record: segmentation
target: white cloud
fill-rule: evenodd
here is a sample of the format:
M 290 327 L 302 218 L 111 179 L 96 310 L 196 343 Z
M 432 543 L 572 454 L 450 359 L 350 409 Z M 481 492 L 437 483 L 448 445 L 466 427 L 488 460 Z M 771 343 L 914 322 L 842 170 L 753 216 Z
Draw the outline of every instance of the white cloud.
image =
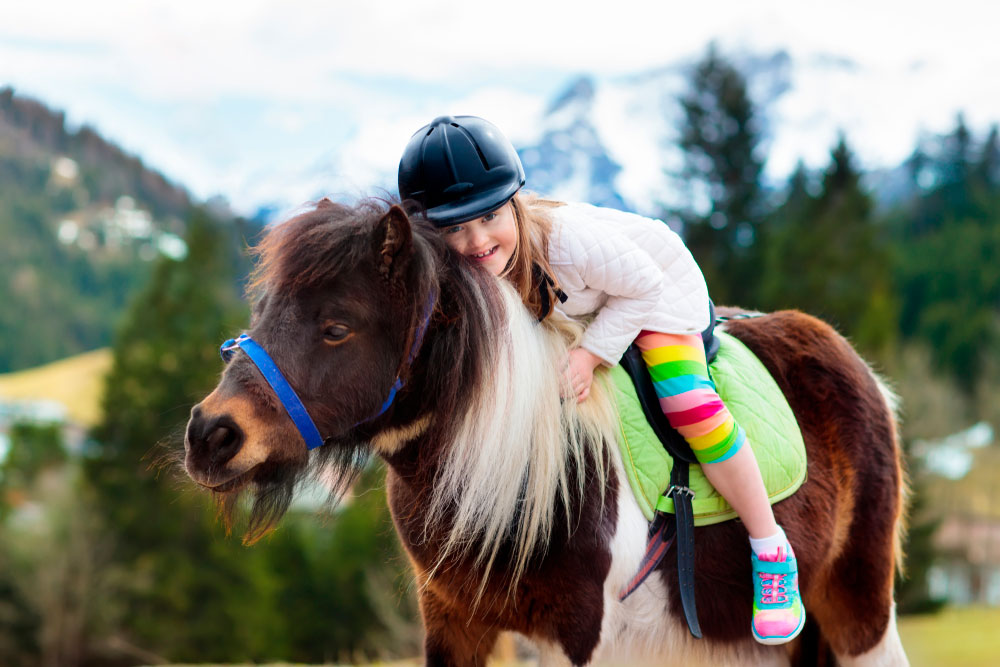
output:
M 770 171 L 782 174 L 801 157 L 814 166 L 824 163 L 839 128 L 872 164 L 889 163 L 908 153 L 920 128 L 941 131 L 952 125 L 956 109 L 965 109 L 973 126 L 1000 119 L 1000 88 L 989 86 L 1000 66 L 994 33 L 1000 22 L 1000 3 L 954 0 L 946 5 L 891 0 L 820 3 L 792 0 L 661 2 L 653 0 L 581 1 L 509 0 L 497 4 L 455 0 L 295 0 L 214 0 L 196 3 L 161 0 L 93 0 L 86 2 L 36 0 L 5 5 L 0 16 L 0 81 L 66 111 L 71 122 L 89 122 L 204 198 L 218 191 L 245 201 L 266 201 L 270 191 L 362 188 L 373 178 L 384 180 L 410 133 L 439 113 L 471 113 L 490 117 L 520 143 L 530 142 L 538 111 L 562 82 L 583 71 L 608 79 L 696 57 L 713 38 L 725 48 L 759 52 L 787 49 L 797 62 L 831 53 L 871 72 L 861 90 L 846 76 L 800 81 L 775 111 L 783 129 L 772 145 Z M 637 192 L 651 189 L 655 146 L 629 147 L 645 139 L 621 124 L 622 109 L 609 102 L 596 111 L 622 126 L 609 140 L 613 152 L 636 159 L 625 168 Z M 816 109 L 830 110 L 820 124 L 811 120 Z
M 1000 59 L 993 45 L 1000 4 L 957 0 L 946 6 L 901 1 L 816 3 L 787 0 L 685 3 L 620 0 L 614 3 L 585 0 L 572 4 L 539 0 L 507 0 L 502 3 L 476 3 L 458 0 L 400 2 L 396 0 L 336 1 L 218 0 L 195 4 L 161 0 L 94 0 L 84 3 L 39 0 L 6 6 L 0 43 L 15 36 L 20 44 L 37 44 L 16 54 L 26 60 L 7 67 L 48 72 L 69 64 L 36 47 L 40 43 L 89 54 L 78 68 L 99 66 L 90 76 L 128 83 L 151 95 L 197 96 L 256 92 L 261 85 L 304 99 L 328 99 L 337 92 L 336 73 L 352 72 L 361 76 L 388 75 L 426 81 L 473 77 L 485 69 L 545 68 L 615 74 L 646 68 L 699 52 L 709 39 L 797 51 L 839 53 L 863 63 L 904 66 L 920 61 L 967 64 L 970 45 L 980 44 L 978 59 Z

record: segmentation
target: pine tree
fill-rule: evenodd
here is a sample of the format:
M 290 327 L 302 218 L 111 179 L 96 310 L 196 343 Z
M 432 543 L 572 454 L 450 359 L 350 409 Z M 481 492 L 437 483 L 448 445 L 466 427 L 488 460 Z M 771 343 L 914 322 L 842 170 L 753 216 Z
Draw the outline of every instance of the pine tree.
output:
M 989 133 L 981 148 L 980 155 L 974 170 L 976 180 L 981 184 L 990 188 L 1000 187 L 1000 129 L 997 124 L 992 124 Z
M 920 169 L 922 192 L 895 224 L 897 251 L 894 269 L 901 299 L 900 329 L 904 336 L 926 341 L 934 352 L 936 365 L 960 380 L 959 385 L 971 393 L 983 372 L 983 360 L 994 354 L 1000 339 L 996 324 L 997 310 L 1000 303 L 1000 270 L 995 259 L 1000 253 L 1000 201 L 995 180 L 1000 159 L 996 127 L 992 130 L 980 148 L 960 115 L 953 131 L 936 142 L 931 149 L 921 148 Z
M 119 504 L 117 494 L 161 496 L 167 489 L 151 462 L 156 444 L 185 424 L 189 407 L 212 387 L 220 369 L 217 346 L 242 321 L 244 312 L 236 286 L 235 268 L 230 261 L 219 224 L 200 210 L 191 216 L 187 238 L 188 256 L 181 261 L 161 258 L 148 285 L 135 299 L 119 331 L 114 349 L 113 364 L 102 401 L 104 420 L 92 433 L 98 446 L 89 465 L 92 481 L 109 503 L 105 509 L 114 524 L 130 530 L 129 548 L 138 550 L 161 541 L 159 528 L 146 512 L 152 508 L 133 502 Z M 159 514 L 166 508 L 153 509 Z
M 954 128 L 949 134 L 924 141 L 927 145 L 919 146 L 909 161 L 909 166 L 922 193 L 913 203 L 908 219 L 902 232 L 908 238 L 916 238 L 939 231 L 951 221 L 970 219 L 983 220 L 988 212 L 983 197 L 982 169 L 989 170 L 988 144 L 984 148 L 977 165 L 975 140 L 962 115 L 958 114 Z
M 934 353 L 937 366 L 959 380 L 959 386 L 972 393 L 982 374 L 984 358 L 995 354 L 1000 338 L 996 323 L 998 305 L 1000 301 L 1000 264 L 995 260 L 1000 254 L 1000 225 L 966 219 L 950 222 L 940 229 L 904 243 L 897 254 L 896 268 L 902 301 L 901 329 L 904 334 L 928 342 Z
M 21 421 L 11 425 L 8 435 L 10 444 L 6 457 L 0 464 L 0 505 L 2 505 L 2 492 L 17 487 L 24 489 L 33 483 L 42 470 L 58 466 L 64 463 L 67 457 L 59 424 Z M 0 517 L 2 517 L 2 506 L 0 506 Z
M 983 211 L 977 200 L 973 175 L 974 146 L 972 134 L 965 122 L 964 116 L 960 113 L 956 120 L 956 125 L 952 133 L 944 138 L 940 160 L 941 168 L 941 180 L 936 193 L 941 200 L 940 204 L 949 218 L 957 220 L 982 217 Z
M 893 338 L 896 320 L 886 244 L 874 219 L 872 198 L 861 188 L 860 176 L 845 138 L 841 137 L 831 154 L 831 161 L 822 178 L 821 192 L 815 197 L 808 194 L 807 177 L 802 167 L 793 174 L 786 203 L 774 214 L 775 227 L 765 255 L 762 295 L 764 303 L 771 309 L 793 307 L 821 316 L 855 341 L 862 350 L 870 355 L 885 354 Z
M 972 182 L 976 198 L 985 214 L 985 218 L 993 224 L 1000 222 L 1000 129 L 995 123 L 991 128 L 981 148 L 977 159 L 972 170 Z
M 217 346 L 246 319 L 238 290 L 232 238 L 220 224 L 200 209 L 188 218 L 187 257 L 180 262 L 163 257 L 155 267 L 150 283 L 137 295 L 118 333 L 103 402 L 104 421 L 93 431 L 94 444 L 85 463 L 87 486 L 84 497 L 91 498 L 104 523 L 106 539 L 113 548 L 105 570 L 117 574 L 101 592 L 101 615 L 90 631 L 99 637 L 104 634 L 122 635 L 145 652 L 180 660 L 227 659 L 260 659 L 282 629 L 279 613 L 253 604 L 274 584 L 262 557 L 223 537 L 205 496 L 177 491 L 183 487 L 179 472 L 163 471 L 154 465 L 166 446 L 176 448 L 191 405 L 212 389 L 221 367 Z
M 9 565 L 7 556 L 0 550 L 0 664 L 11 667 L 31 667 L 40 664 L 41 650 L 37 638 L 41 623 L 37 611 L 25 600 L 18 584 L 13 578 L 17 571 Z
M 761 246 L 762 260 L 766 258 L 771 240 L 780 236 L 782 232 L 801 223 L 813 205 L 814 199 L 812 192 L 817 189 L 814 177 L 800 160 L 792 173 L 784 190 L 783 203 L 769 214 L 761 228 L 766 231 L 765 241 Z M 767 297 L 769 283 L 773 281 L 780 282 L 787 279 L 787 275 L 768 276 L 764 272 L 767 265 L 761 265 L 761 305 L 768 308 Z
M 25 591 L 31 585 L 26 582 L 25 570 L 13 553 L 18 545 L 15 534 L 5 524 L 13 498 L 24 499 L 30 495 L 33 484 L 41 471 L 65 460 L 65 455 L 60 430 L 56 425 L 21 422 L 12 425 L 9 431 L 9 448 L 0 466 L 0 664 L 18 667 L 41 664 L 42 653 L 39 638 L 42 621 L 37 604 L 26 598 Z
M 764 213 L 764 199 L 760 182 L 764 161 L 759 154 L 763 121 L 749 95 L 746 79 L 735 66 L 722 57 L 713 44 L 690 73 L 688 91 L 680 101 L 683 112 L 680 128 L 680 146 L 684 153 L 684 165 L 681 175 L 688 188 L 688 205 L 678 212 L 685 225 L 685 240 L 701 266 L 714 300 L 731 304 L 754 305 L 758 283 L 758 236 Z

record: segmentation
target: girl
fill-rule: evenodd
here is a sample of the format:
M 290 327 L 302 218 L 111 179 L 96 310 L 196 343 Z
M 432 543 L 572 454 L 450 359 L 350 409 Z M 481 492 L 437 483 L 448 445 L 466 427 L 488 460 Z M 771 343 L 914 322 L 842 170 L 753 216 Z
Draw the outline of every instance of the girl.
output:
M 579 402 L 587 399 L 597 365 L 615 366 L 633 340 L 641 348 L 667 420 L 688 440 L 710 482 L 738 513 L 749 533 L 754 576 L 753 635 L 762 644 L 781 644 L 800 633 L 806 616 L 799 597 L 796 561 L 782 529 L 776 524 L 750 443 L 719 397 L 709 376 L 701 333 L 709 324 L 709 298 L 703 275 L 680 238 L 664 222 L 590 205 L 550 202 L 518 194 L 525 181 L 522 165 L 513 146 L 494 125 L 476 116 L 439 117 L 413 135 L 400 161 L 398 176 L 400 197 L 420 204 L 427 219 L 442 230 L 450 247 L 515 285 L 526 306 L 543 320 L 557 297 L 562 311 L 571 316 L 593 315 L 579 347 L 570 352 L 565 378 Z

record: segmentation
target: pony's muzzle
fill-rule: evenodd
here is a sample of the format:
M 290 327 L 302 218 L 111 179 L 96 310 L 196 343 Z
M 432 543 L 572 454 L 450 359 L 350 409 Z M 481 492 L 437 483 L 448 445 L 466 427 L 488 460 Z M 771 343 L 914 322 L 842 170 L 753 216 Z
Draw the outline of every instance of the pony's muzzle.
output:
M 193 408 L 187 428 L 185 439 L 188 472 L 193 469 L 204 472 L 211 470 L 217 470 L 233 458 L 242 448 L 245 438 L 243 431 L 232 417 L 226 414 L 215 416 L 205 416 L 199 404 Z

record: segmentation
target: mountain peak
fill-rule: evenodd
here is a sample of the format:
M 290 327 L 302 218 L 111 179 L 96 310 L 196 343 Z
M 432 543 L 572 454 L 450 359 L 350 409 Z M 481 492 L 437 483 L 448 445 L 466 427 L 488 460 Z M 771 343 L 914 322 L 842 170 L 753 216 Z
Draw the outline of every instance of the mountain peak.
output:
M 589 107 L 594 100 L 596 88 L 593 78 L 586 75 L 582 75 L 571 82 L 564 91 L 557 96 L 546 111 L 547 115 L 555 114 L 570 106 L 583 107 Z

